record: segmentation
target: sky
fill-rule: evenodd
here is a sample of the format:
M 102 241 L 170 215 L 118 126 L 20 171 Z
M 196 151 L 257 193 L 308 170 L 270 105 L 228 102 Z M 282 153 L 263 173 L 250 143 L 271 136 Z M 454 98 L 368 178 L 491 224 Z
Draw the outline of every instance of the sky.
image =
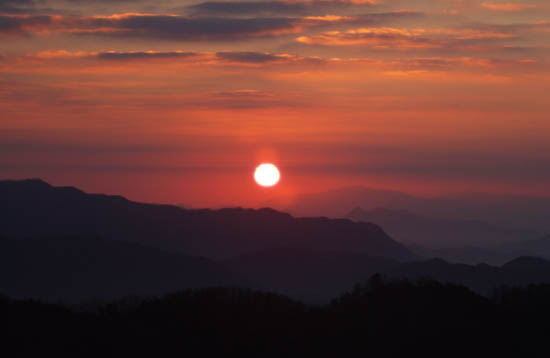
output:
M 0 178 L 41 178 L 53 184 L 77 186 L 87 191 L 123 195 L 133 200 L 182 204 L 192 207 L 240 205 L 255 206 L 275 198 L 293 198 L 300 194 L 357 185 L 428 195 L 473 191 L 550 196 L 550 3 L 546 0 L 509 1 L 493 0 L 278 0 L 235 1 L 155 0 L 0 0 Z M 253 182 L 254 167 L 263 162 L 274 162 L 281 171 L 281 182 L 273 188 L 261 188 Z

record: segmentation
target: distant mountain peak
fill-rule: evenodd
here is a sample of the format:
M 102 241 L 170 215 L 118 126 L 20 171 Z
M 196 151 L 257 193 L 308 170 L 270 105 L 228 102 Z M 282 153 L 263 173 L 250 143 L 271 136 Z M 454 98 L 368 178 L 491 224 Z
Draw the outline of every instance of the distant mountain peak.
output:
M 411 219 L 426 220 L 427 218 L 415 214 L 407 210 L 391 209 L 383 207 L 376 207 L 369 210 L 365 210 L 359 206 L 357 206 L 344 217 L 349 218 L 353 220 L 360 221 L 372 221 L 371 217 L 379 217 L 381 216 L 386 217 L 406 219 Z
M 542 265 L 546 265 L 550 263 L 550 262 L 542 258 L 533 256 L 522 256 L 508 262 L 501 267 L 507 269 L 512 269 L 516 270 L 521 269 L 538 269 Z
M 366 211 L 359 206 L 356 206 L 346 215 L 343 217 L 354 219 L 354 218 L 358 218 L 366 214 Z
M 12 179 L 0 180 L 0 183 L 10 185 L 30 185 L 44 187 L 50 187 L 48 188 L 54 187 L 45 181 L 39 178 L 29 178 L 27 179 L 20 179 L 22 180 Z

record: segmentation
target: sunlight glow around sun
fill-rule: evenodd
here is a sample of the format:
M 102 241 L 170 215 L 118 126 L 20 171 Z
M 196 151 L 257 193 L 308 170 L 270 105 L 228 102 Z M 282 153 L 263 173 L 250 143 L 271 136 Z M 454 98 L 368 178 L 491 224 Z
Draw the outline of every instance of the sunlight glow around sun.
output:
M 280 173 L 278 169 L 274 164 L 268 163 L 263 163 L 256 168 L 254 174 L 254 178 L 257 184 L 264 187 L 271 187 L 275 185 L 279 182 L 280 178 Z

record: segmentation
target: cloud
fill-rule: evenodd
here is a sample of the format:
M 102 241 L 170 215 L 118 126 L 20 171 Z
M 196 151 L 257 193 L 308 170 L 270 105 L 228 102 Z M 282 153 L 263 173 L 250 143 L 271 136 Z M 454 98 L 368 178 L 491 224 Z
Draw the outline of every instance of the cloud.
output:
M 306 20 L 315 21 L 336 22 L 353 20 L 354 18 L 349 16 L 331 15 L 324 15 L 322 16 L 308 16 L 303 19 Z
M 232 66 L 256 67 L 274 65 L 314 65 L 327 63 L 331 60 L 313 56 L 301 56 L 285 53 L 277 53 L 246 51 L 206 52 L 193 52 L 177 50 L 171 51 L 119 51 L 87 52 L 83 51 L 73 52 L 62 50 L 46 50 L 19 56 L 0 55 L 0 71 L 15 73 L 45 73 L 58 70 L 67 73 L 74 71 L 89 71 L 93 69 L 93 73 L 112 71 L 115 65 L 117 71 L 131 71 L 136 70 L 141 71 L 143 65 L 152 65 L 157 61 L 162 61 L 162 66 L 154 68 L 159 72 L 173 70 L 173 66 L 182 66 L 199 65 L 215 67 Z M 113 66 L 107 66 L 103 61 L 112 63 Z
M 362 28 L 345 31 L 332 31 L 310 36 L 301 36 L 296 39 L 298 42 L 311 45 L 334 46 L 349 46 L 364 45 L 381 48 L 427 48 L 440 47 L 437 43 L 428 39 L 420 37 L 417 32 L 404 29 L 390 28 L 383 27 L 381 28 Z
M 222 15 L 228 16 L 243 15 L 255 15 L 278 14 L 293 14 L 291 15 L 305 14 L 309 6 L 307 3 L 295 2 L 269 1 L 235 2 L 232 1 L 228 2 L 206 2 L 193 5 L 186 7 L 189 12 L 194 15 L 210 16 L 215 15 L 215 16 Z
M 0 35 L 25 35 L 40 28 L 46 27 L 52 23 L 52 19 L 51 16 L 43 15 L 24 15 L 20 16 L 12 15 L 0 15 Z
M 177 59 L 195 57 L 200 54 L 193 52 L 183 52 L 179 51 L 169 52 L 156 52 L 152 51 L 136 52 L 119 52 L 111 51 L 109 52 L 102 52 L 97 54 L 97 58 L 104 60 L 115 60 L 119 61 L 134 60 L 161 59 Z
M 219 52 L 215 54 L 217 58 L 222 60 L 231 62 L 250 63 L 266 63 L 280 61 L 285 61 L 289 59 L 289 55 L 284 55 L 268 53 L 254 52 Z
M 250 89 L 242 89 L 240 90 L 222 91 L 211 93 L 207 93 L 203 94 L 202 98 L 198 98 L 193 101 L 195 106 L 207 109 L 253 109 L 272 108 L 291 107 L 295 106 L 299 103 L 297 99 L 287 94 L 283 95 L 279 93 L 269 92 Z
M 422 14 L 409 11 L 387 12 L 353 16 L 334 15 L 328 14 L 316 16 L 292 17 L 260 17 L 242 18 L 220 17 L 192 17 L 170 14 L 125 13 L 102 16 L 48 15 L 11 14 L 0 15 L 0 35 L 17 36 L 27 36 L 31 35 L 44 36 L 61 33 L 76 36 L 97 36 L 119 38 L 131 38 L 200 41 L 214 41 L 243 40 L 254 38 L 281 36 L 298 33 L 313 27 L 331 26 L 338 24 L 376 25 L 400 19 L 415 17 Z
M 419 70 L 428 71 L 453 71 L 476 70 L 481 70 L 485 71 L 489 69 L 496 70 L 496 69 L 505 70 L 512 74 L 513 69 L 520 70 L 525 70 L 537 66 L 537 62 L 532 59 L 506 60 L 502 59 L 463 57 L 427 57 L 425 58 L 414 58 L 393 62 L 392 65 L 395 69 L 403 71 L 415 71 Z
M 518 38 L 513 32 L 518 29 L 499 28 L 490 26 L 482 28 L 415 28 L 411 29 L 384 27 L 366 27 L 344 31 L 330 31 L 308 36 L 300 36 L 296 38 L 297 42 L 309 45 L 330 46 L 367 46 L 372 48 L 402 50 L 415 49 L 431 49 L 440 48 L 468 50 L 478 50 L 485 49 L 488 42 Z
M 130 13 L 105 16 L 68 16 L 52 15 L 48 16 L 12 15 L 6 15 L 0 16 L 0 34 L 23 35 L 31 33 L 40 34 L 49 34 L 55 32 L 63 32 L 78 35 L 88 34 L 119 37 L 151 38 L 173 40 L 215 40 L 238 39 L 249 37 L 260 37 L 299 32 L 300 29 L 296 19 L 286 18 L 248 18 L 244 19 L 228 18 L 192 18 L 176 15 L 159 15 Z
M 378 4 L 373 0 L 320 0 L 298 1 L 287 1 L 281 0 L 279 1 L 217 1 L 205 2 L 188 6 L 185 9 L 193 15 L 204 16 L 234 16 L 251 15 L 258 16 L 262 15 L 283 14 L 295 16 L 328 11 L 332 9 L 359 5 L 368 6 L 373 6 Z
M 312 74 L 320 71 L 330 77 L 329 73 L 344 73 L 352 69 L 356 71 L 370 71 L 381 74 L 392 75 L 407 75 L 443 72 L 485 72 L 514 74 L 521 73 L 534 73 L 548 68 L 546 63 L 533 58 L 508 59 L 504 58 L 453 56 L 416 57 L 384 60 L 366 57 L 360 58 L 336 58 L 304 57 L 293 54 L 283 53 L 243 52 L 188 52 L 179 50 L 163 52 L 150 51 L 130 52 L 72 52 L 59 50 L 55 51 L 43 51 L 22 56 L 0 56 L 0 71 L 7 73 L 34 73 L 38 74 L 57 73 L 85 73 L 89 74 L 108 73 L 141 73 L 146 70 L 157 75 L 172 74 L 176 68 L 180 71 L 198 71 L 196 66 L 207 67 L 213 71 L 229 66 L 236 68 L 247 69 L 253 67 L 278 73 L 286 73 L 289 77 L 293 73 L 300 74 L 305 65 Z M 249 96 L 257 94 L 252 92 L 235 92 L 240 96 Z
M 255 63 L 265 63 L 278 61 L 287 59 L 287 56 L 268 53 L 252 52 L 220 52 L 216 54 L 217 58 L 222 60 L 226 60 L 232 62 Z
M 532 4 L 510 3 L 492 3 L 484 2 L 479 5 L 484 8 L 492 11 L 511 12 L 516 12 L 523 11 L 527 9 L 533 9 L 537 7 L 536 5 Z
M 45 50 L 47 51 L 42 51 L 26 56 L 27 58 L 32 57 L 30 58 L 45 59 L 59 59 L 82 58 L 89 57 L 91 53 L 85 52 L 71 52 L 64 50 Z
M 306 16 L 301 19 L 300 24 L 304 27 L 319 27 L 337 25 L 353 24 L 361 26 L 365 25 L 372 26 L 391 23 L 395 21 L 421 17 L 425 15 L 422 13 L 411 11 L 394 11 L 396 12 L 374 13 L 359 15 L 348 16 L 344 15 L 327 14 L 315 16 Z
M 43 0 L 0 0 L 0 14 L 44 14 L 59 13 L 63 12 L 63 10 L 46 7 L 50 2 Z
M 181 39 L 196 40 L 240 38 L 250 36 L 267 36 L 275 34 L 296 32 L 297 28 L 293 19 L 283 18 L 252 18 L 242 19 L 220 18 L 190 18 L 179 16 L 157 15 L 141 15 L 132 14 L 115 18 L 96 19 L 98 25 L 106 25 L 123 31 L 120 35 L 136 37 L 150 37 L 168 39 Z
M 205 63 L 210 65 L 223 64 L 249 64 L 253 65 L 274 64 L 306 63 L 321 63 L 326 61 L 318 57 L 302 57 L 289 54 L 246 51 L 233 51 L 212 53 L 204 52 L 186 52 L 182 51 L 160 52 L 153 51 L 133 52 L 121 52 L 109 51 L 111 52 L 89 53 L 87 57 L 103 60 L 130 61 L 134 61 L 154 59 L 164 59 L 180 61 L 191 61 L 194 63 Z M 37 54 L 37 57 L 46 58 L 42 52 Z M 66 57 L 66 51 L 59 52 Z
M 0 13 L 19 13 L 28 12 L 33 5 L 35 4 L 35 0 L 0 0 Z

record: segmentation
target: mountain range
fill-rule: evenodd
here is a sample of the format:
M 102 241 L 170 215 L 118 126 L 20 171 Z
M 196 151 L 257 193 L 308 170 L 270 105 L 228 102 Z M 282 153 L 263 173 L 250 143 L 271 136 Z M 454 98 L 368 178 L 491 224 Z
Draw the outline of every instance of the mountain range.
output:
M 430 218 L 452 220 L 471 220 L 485 222 L 492 226 L 508 229 L 531 230 L 550 234 L 550 197 L 504 194 L 466 193 L 425 197 L 395 191 L 362 187 L 348 187 L 317 193 L 303 194 L 292 197 L 284 197 L 264 203 L 264 205 L 288 212 L 296 216 L 314 216 L 343 217 L 357 206 L 367 211 L 379 208 L 384 208 L 396 211 L 404 210 L 414 214 Z
M 381 226 L 393 238 L 402 244 L 426 246 L 435 249 L 463 246 L 474 246 L 493 247 L 500 246 L 507 243 L 532 240 L 540 238 L 544 235 L 539 232 L 531 230 L 505 229 L 477 220 L 438 219 L 434 219 L 415 214 L 405 210 L 393 210 L 382 208 L 377 208 L 370 210 L 364 210 L 360 207 L 356 207 L 344 217 L 355 221 L 372 222 Z
M 500 265 L 518 256 L 538 256 L 550 258 L 550 240 L 544 239 L 542 233 L 532 230 L 506 229 L 477 220 L 438 219 L 434 219 L 415 214 L 405 210 L 393 210 L 382 208 L 377 208 L 367 211 L 357 206 L 344 217 L 357 221 L 373 222 L 381 226 L 392 238 L 408 247 L 419 256 L 443 258 L 449 261 L 472 264 L 485 263 Z
M 73 187 L 54 187 L 40 180 L 0 181 L 0 226 L 2 233 L 0 241 L 0 293 L 17 298 L 35 298 L 76 302 L 93 299 L 106 299 L 131 295 L 157 295 L 183 288 L 196 288 L 219 285 L 252 287 L 281 293 L 308 302 L 326 302 L 377 272 L 391 278 L 417 279 L 424 277 L 465 285 L 485 295 L 498 285 L 522 285 L 550 281 L 550 262 L 541 258 L 523 257 L 511 260 L 503 265 L 449 263 L 441 259 L 423 259 L 385 233 L 378 225 L 345 219 L 299 218 L 271 209 L 258 210 L 235 208 L 216 210 L 186 210 L 175 206 L 137 203 L 121 197 L 85 193 Z M 507 245 L 520 253 L 528 253 L 540 247 L 550 247 L 550 238 L 540 238 Z M 492 227 L 473 222 L 471 226 L 491 231 Z M 451 231 L 464 222 L 449 221 Z

